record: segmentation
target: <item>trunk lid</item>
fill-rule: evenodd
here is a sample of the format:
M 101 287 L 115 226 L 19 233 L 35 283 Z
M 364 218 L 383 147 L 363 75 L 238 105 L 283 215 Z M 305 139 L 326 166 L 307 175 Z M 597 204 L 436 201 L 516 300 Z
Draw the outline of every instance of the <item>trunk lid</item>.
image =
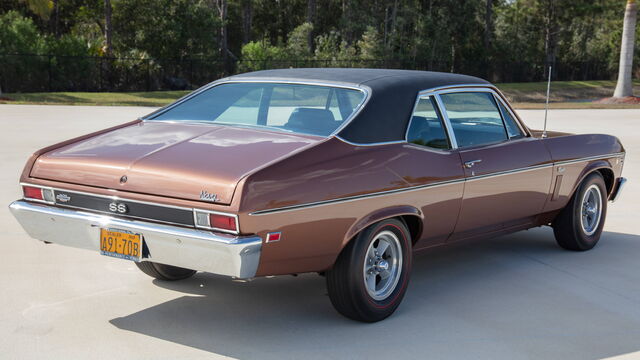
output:
M 64 146 L 44 154 L 37 159 L 30 173 L 31 177 L 106 188 L 192 200 L 202 200 L 211 202 L 211 196 L 215 195 L 217 204 L 230 204 L 237 184 L 247 174 L 298 149 L 322 140 L 321 137 L 284 133 L 274 131 L 234 126 L 203 124 L 186 124 L 146 121 Z M 209 199 L 203 199 L 202 194 L 209 194 Z

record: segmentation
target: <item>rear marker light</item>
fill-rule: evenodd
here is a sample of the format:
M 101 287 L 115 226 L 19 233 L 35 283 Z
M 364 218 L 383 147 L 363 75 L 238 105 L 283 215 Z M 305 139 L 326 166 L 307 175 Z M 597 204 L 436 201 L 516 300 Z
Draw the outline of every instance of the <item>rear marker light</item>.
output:
M 266 236 L 266 240 L 265 242 L 267 243 L 280 241 L 281 239 L 281 232 L 275 232 L 273 233 L 268 233 Z

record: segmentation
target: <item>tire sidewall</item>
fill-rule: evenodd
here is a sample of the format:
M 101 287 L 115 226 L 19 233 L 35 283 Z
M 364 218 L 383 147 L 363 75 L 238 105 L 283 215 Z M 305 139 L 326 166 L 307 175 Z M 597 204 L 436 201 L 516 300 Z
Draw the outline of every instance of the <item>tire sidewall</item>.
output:
M 355 264 L 351 276 L 351 282 L 354 286 L 355 295 L 363 298 L 364 309 L 372 315 L 385 317 L 391 314 L 400 303 L 406 291 L 409 281 L 412 263 L 412 255 L 410 238 L 406 226 L 403 222 L 393 219 L 385 220 L 373 225 L 358 236 L 353 254 L 357 257 L 352 263 Z M 375 300 L 368 294 L 363 276 L 363 270 L 366 259 L 366 253 L 369 246 L 376 236 L 376 235 L 383 231 L 391 231 L 398 237 L 401 246 L 402 258 L 401 274 L 395 289 L 388 297 L 382 300 Z
M 607 209 L 607 190 L 603 178 L 599 175 L 594 173 L 588 176 L 581 184 L 574 199 L 573 214 L 573 228 L 580 247 L 584 249 L 589 249 L 596 245 L 602 233 L 606 217 Z M 599 187 L 601 198 L 601 209 L 600 220 L 595 232 L 588 236 L 583 229 L 581 222 L 582 212 L 582 201 L 586 191 L 594 184 Z

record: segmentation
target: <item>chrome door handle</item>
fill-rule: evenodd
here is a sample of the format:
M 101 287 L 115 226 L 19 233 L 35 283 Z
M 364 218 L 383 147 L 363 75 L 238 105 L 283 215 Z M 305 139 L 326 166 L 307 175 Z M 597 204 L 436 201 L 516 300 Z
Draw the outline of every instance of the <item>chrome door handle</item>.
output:
M 474 160 L 465 162 L 464 165 L 467 168 L 471 168 L 477 163 L 482 162 L 482 160 L 480 159 L 476 160 Z

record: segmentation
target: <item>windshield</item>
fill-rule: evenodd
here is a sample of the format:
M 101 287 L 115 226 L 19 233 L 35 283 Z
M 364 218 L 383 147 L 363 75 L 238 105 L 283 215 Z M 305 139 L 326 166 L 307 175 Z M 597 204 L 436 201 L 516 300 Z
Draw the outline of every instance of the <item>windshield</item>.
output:
M 202 122 L 262 127 L 284 131 L 326 136 L 334 132 L 355 110 L 363 102 L 365 95 L 363 91 L 352 89 L 325 86 L 275 83 L 224 83 L 208 89 L 154 117 L 150 120 Z

